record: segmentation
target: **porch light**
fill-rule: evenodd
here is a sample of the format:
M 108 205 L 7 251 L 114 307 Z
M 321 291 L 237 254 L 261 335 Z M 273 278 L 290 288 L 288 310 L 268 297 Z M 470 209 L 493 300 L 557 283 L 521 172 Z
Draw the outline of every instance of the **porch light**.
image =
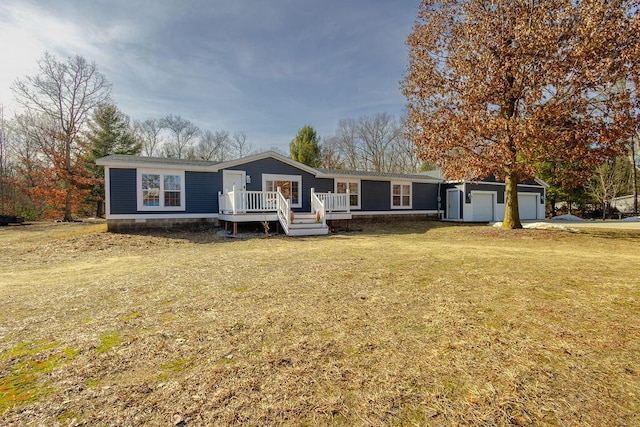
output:
M 250 184 L 251 182 L 251 177 L 250 175 L 246 175 L 246 184 Z
M 472 198 L 472 194 L 470 191 L 467 195 L 467 197 L 470 201 Z
M 544 204 L 545 200 L 544 195 L 540 195 L 540 203 L 543 204 Z

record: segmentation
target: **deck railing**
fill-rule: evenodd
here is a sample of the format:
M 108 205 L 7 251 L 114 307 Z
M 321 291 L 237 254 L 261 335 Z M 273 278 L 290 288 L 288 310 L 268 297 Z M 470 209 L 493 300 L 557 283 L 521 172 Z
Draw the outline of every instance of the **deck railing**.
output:
M 258 212 L 272 212 L 277 210 L 277 192 L 271 191 L 256 191 L 236 190 L 235 186 L 231 192 L 224 193 L 218 192 L 219 208 L 219 213 L 233 213 L 231 214 Z
M 286 234 L 289 234 L 289 227 L 291 220 L 291 209 L 289 200 L 287 200 L 281 192 L 279 186 L 276 193 L 276 201 L 277 213 L 279 221 L 283 228 Z
M 325 201 L 321 200 L 315 192 L 314 188 L 311 188 L 311 211 L 316 214 L 316 218 L 320 223 L 321 221 L 323 226 L 326 226 L 326 216 Z
M 325 211 L 328 213 L 335 212 L 350 212 L 350 194 L 348 188 L 346 193 L 334 193 L 330 192 L 326 193 L 314 193 L 320 201 L 324 202 Z

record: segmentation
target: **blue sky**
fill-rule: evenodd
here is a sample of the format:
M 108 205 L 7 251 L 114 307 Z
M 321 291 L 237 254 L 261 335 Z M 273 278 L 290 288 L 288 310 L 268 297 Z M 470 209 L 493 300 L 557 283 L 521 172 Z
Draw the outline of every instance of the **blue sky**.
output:
M 332 136 L 340 119 L 385 112 L 400 116 L 405 104 L 399 84 L 407 65 L 407 49 L 405 42 L 416 16 L 419 0 L 201 0 L 100 1 L 76 0 L 51 1 L 3 0 L 0 4 L 0 102 L 10 114 L 16 108 L 10 88 L 16 78 L 37 73 L 37 61 L 47 51 L 60 58 L 78 54 L 95 63 L 113 85 L 113 98 L 118 107 L 133 119 L 159 118 L 171 113 L 189 119 L 203 129 L 245 132 L 250 142 L 258 149 L 278 148 L 288 153 L 288 144 L 302 126 L 310 123 L 322 137 Z

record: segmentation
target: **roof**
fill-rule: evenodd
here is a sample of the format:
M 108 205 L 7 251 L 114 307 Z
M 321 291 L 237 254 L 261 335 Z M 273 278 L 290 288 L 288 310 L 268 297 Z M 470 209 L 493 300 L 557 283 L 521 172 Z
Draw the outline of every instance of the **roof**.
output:
M 323 175 L 332 176 L 346 176 L 358 178 L 364 177 L 371 178 L 384 178 L 412 180 L 421 180 L 435 182 L 442 182 L 443 180 L 425 173 L 414 174 L 392 173 L 382 172 L 349 170 L 337 169 L 331 169 L 320 168 L 316 169 Z
M 162 168 L 181 167 L 187 166 L 191 169 L 200 170 L 209 170 L 215 165 L 220 162 L 216 162 L 203 160 L 196 160 L 169 158 L 149 157 L 120 154 L 112 154 L 96 160 L 96 164 L 103 166 L 125 166 L 129 167 L 146 166 L 150 166 Z
M 224 162 L 218 162 L 203 160 L 194 160 L 170 158 L 147 157 L 119 154 L 112 154 L 97 160 L 97 164 L 103 166 L 126 167 L 151 167 L 161 169 L 174 169 L 179 168 L 194 171 L 205 171 L 214 172 L 267 158 L 273 158 L 320 178 L 347 177 L 358 179 L 367 178 L 371 180 L 386 180 L 393 179 L 419 181 L 433 183 L 442 182 L 443 180 L 425 173 L 411 174 L 377 172 L 336 169 L 314 168 L 296 161 L 279 153 L 270 151 Z

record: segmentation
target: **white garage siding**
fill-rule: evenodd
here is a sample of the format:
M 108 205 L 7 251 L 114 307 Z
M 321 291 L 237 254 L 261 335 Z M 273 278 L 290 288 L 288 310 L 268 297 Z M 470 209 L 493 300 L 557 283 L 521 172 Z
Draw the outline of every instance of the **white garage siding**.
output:
M 491 193 L 480 192 L 472 191 L 471 193 L 472 197 L 471 201 L 473 206 L 473 221 L 482 222 L 489 222 L 494 220 L 494 206 L 495 194 Z
M 539 195 L 536 193 L 518 193 L 518 201 L 520 217 L 521 220 L 533 220 L 537 219 L 538 203 Z

